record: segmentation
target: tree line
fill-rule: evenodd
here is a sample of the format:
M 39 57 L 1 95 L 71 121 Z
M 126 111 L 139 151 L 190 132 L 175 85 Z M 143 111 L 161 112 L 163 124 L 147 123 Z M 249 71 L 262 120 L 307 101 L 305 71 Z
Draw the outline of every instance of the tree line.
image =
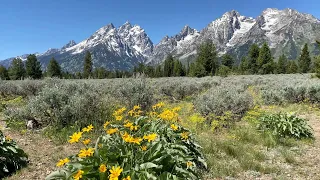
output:
M 260 47 L 256 44 L 252 44 L 249 49 L 248 54 L 241 58 L 240 64 L 236 64 L 235 58 L 229 54 L 225 54 L 219 57 L 214 44 L 208 41 L 200 45 L 198 49 L 198 54 L 195 62 L 182 64 L 178 59 L 174 59 L 172 55 L 169 54 L 163 64 L 155 67 L 142 64 L 134 68 L 134 72 L 139 72 L 147 74 L 150 77 L 161 77 L 184 76 L 197 77 L 212 76 L 216 75 L 221 76 L 226 76 L 232 74 L 244 75 L 253 74 L 282 74 L 305 73 L 309 73 L 316 72 L 320 78 L 320 57 L 315 57 L 313 62 L 307 44 L 305 44 L 297 60 L 289 60 L 283 53 L 276 61 L 273 57 L 270 48 L 266 42 Z M 320 42 L 318 42 L 319 48 L 320 46 Z
M 179 60 L 174 58 L 170 53 L 162 64 L 155 66 L 146 65 L 142 63 L 134 67 L 132 71 L 110 71 L 102 67 L 98 67 L 93 70 L 93 65 L 91 53 L 88 50 L 85 55 L 82 72 L 72 73 L 64 72 L 57 61 L 53 58 L 52 58 L 43 73 L 40 63 L 34 54 L 29 55 L 24 63 L 20 58 L 13 59 L 9 68 L 7 70 L 4 66 L 0 66 L 0 78 L 3 80 L 17 80 L 27 78 L 36 79 L 40 79 L 43 77 L 55 77 L 69 79 L 84 79 L 93 78 L 97 79 L 130 77 L 136 73 L 141 73 L 145 74 L 149 77 L 175 77 L 184 76 L 197 77 L 212 76 L 216 75 L 221 76 L 227 76 L 231 74 L 283 74 L 302 73 L 315 72 L 320 79 L 320 57 L 315 57 L 313 62 L 307 44 L 305 44 L 299 56 L 298 60 L 290 60 L 283 54 L 275 61 L 272 56 L 270 48 L 266 42 L 260 47 L 256 44 L 252 44 L 249 49 L 248 54 L 241 58 L 240 64 L 236 64 L 234 57 L 229 54 L 225 54 L 219 57 L 215 46 L 212 42 L 208 41 L 199 46 L 197 56 L 195 61 L 191 63 L 188 62 L 184 64 Z M 319 48 L 320 46 L 320 42 L 317 41 Z
M 100 67 L 93 69 L 93 65 L 91 53 L 88 51 L 85 56 L 84 61 L 83 71 L 81 72 L 71 73 L 63 71 L 60 65 L 54 57 L 50 60 L 46 68 L 46 71 L 42 71 L 41 65 L 36 56 L 36 55 L 32 54 L 28 55 L 25 62 L 19 58 L 14 58 L 11 63 L 10 67 L 7 70 L 2 64 L 0 67 L 0 79 L 5 80 L 22 80 L 26 78 L 35 79 L 40 79 L 44 77 L 53 77 L 67 79 L 83 79 L 94 78 L 98 79 L 111 78 L 119 78 L 132 76 L 132 73 L 125 71 L 118 71 L 120 70 L 113 71 L 109 71 L 102 67 Z

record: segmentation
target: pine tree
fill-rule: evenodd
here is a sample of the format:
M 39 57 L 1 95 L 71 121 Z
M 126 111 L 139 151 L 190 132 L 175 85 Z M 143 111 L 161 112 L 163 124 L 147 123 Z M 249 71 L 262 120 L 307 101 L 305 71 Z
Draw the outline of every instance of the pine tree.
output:
M 258 65 L 259 73 L 262 74 L 268 74 L 273 73 L 274 69 L 274 64 L 270 49 L 266 42 L 264 43 L 260 50 L 258 60 Z
M 234 60 L 232 56 L 228 54 L 224 54 L 222 57 L 222 59 L 221 64 L 225 66 L 230 68 L 231 69 L 232 68 L 234 64 Z
M 185 76 L 186 72 L 185 68 L 182 63 L 178 60 L 175 60 L 174 63 L 174 76 Z
M 298 67 L 295 61 L 288 61 L 287 72 L 287 74 L 293 74 L 298 72 Z
M 0 67 L 0 80 L 9 80 L 8 70 L 2 65 Z
M 318 57 L 315 57 L 314 68 L 315 68 L 315 72 L 317 77 L 320 78 L 320 56 L 316 56 Z M 320 41 L 316 41 L 318 45 L 319 50 L 320 48 Z
M 311 59 L 307 44 L 305 44 L 302 50 L 300 57 L 298 61 L 299 67 L 299 71 L 302 73 L 306 73 L 310 71 L 311 65 Z
M 193 61 L 189 66 L 188 74 L 187 75 L 191 77 L 194 77 L 195 75 L 195 64 Z
M 317 77 L 320 78 L 320 56 L 316 56 L 318 57 L 315 57 L 314 66 L 314 70 L 316 74 Z
M 25 76 L 25 69 L 23 61 L 19 58 L 16 58 L 12 60 L 11 65 L 9 69 L 9 76 L 11 80 L 16 80 L 23 79 Z
M 247 74 L 250 69 L 249 68 L 249 63 L 248 59 L 244 56 L 245 57 L 242 57 L 239 67 L 239 70 L 241 74 Z
M 216 48 L 212 41 L 208 41 L 202 44 L 201 44 L 198 50 L 198 56 L 196 60 L 197 63 L 202 65 L 203 66 L 202 67 L 199 65 L 196 65 L 198 70 L 203 68 L 204 66 L 206 74 L 204 75 L 215 75 L 217 68 L 218 70 L 218 65 Z
M 58 62 L 53 58 L 49 61 L 49 63 L 47 67 L 47 76 L 50 77 L 57 77 L 61 78 L 62 76 L 61 68 Z
M 198 77 L 202 77 L 206 76 L 208 72 L 206 70 L 202 63 L 198 62 L 196 62 L 194 68 L 194 76 Z
M 84 78 L 90 78 L 92 74 L 93 65 L 91 53 L 88 51 L 87 50 L 84 61 L 83 77 Z
M 37 59 L 36 55 L 35 54 L 32 54 L 28 55 L 25 65 L 26 71 L 26 76 L 31 78 L 34 79 L 38 79 L 42 78 L 42 72 L 40 63 Z
M 288 62 L 286 57 L 283 53 L 279 58 L 278 60 L 277 67 L 277 73 L 281 74 L 285 74 L 287 71 Z
M 258 73 L 258 61 L 260 50 L 259 46 L 256 44 L 252 44 L 254 45 L 251 45 L 249 50 L 248 57 L 248 67 L 247 67 L 249 72 L 251 73 L 249 74 L 254 74 Z
M 155 70 L 155 77 L 162 77 L 163 72 L 162 71 L 161 65 L 158 65 Z
M 170 54 L 169 54 L 164 62 L 164 66 L 163 75 L 165 77 L 170 77 L 174 75 L 173 72 L 174 64 L 174 60 L 172 55 Z

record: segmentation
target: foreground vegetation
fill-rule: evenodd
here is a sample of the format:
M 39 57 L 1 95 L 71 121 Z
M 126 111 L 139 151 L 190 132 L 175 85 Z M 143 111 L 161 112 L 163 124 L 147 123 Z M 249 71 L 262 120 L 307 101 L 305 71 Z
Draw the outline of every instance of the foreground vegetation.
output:
M 81 139 L 76 151 L 68 154 L 68 163 L 65 156 L 60 156 L 53 158 L 62 165 L 66 164 L 64 172 L 72 177 L 84 167 L 83 177 L 90 176 L 100 176 L 99 168 L 102 164 L 106 166 L 105 178 L 109 178 L 112 168 L 122 170 L 118 177 L 136 179 L 147 176 L 176 177 L 195 179 L 199 175 L 198 170 L 205 173 L 200 173 L 202 179 L 233 177 L 241 179 L 261 177 L 274 177 L 281 178 L 286 175 L 287 168 L 302 165 L 299 157 L 305 149 L 310 147 L 315 137 L 312 129 L 308 124 L 307 118 L 300 115 L 313 114 L 318 118 L 318 108 L 320 101 L 320 81 L 309 74 L 296 74 L 292 75 L 256 75 L 221 77 L 187 78 L 179 77 L 152 79 L 142 77 L 126 79 L 92 80 L 64 80 L 56 79 L 13 81 L 4 81 L 0 82 L 1 110 L 7 125 L 21 134 L 25 133 L 25 121 L 30 119 L 38 121 L 44 129 L 40 131 L 43 138 L 49 138 L 58 145 L 65 144 L 70 138 L 74 132 L 81 132 Z M 161 176 L 162 172 L 167 172 L 161 164 L 172 163 L 169 158 L 165 163 L 163 158 L 156 162 L 141 158 L 143 153 L 149 153 L 161 144 L 157 152 L 166 155 L 177 152 L 175 146 L 179 146 L 179 152 L 177 156 L 183 158 L 174 166 L 179 168 Z M 182 132 L 187 132 L 192 141 L 197 141 L 203 147 L 199 149 L 208 165 L 206 170 L 205 166 L 195 160 L 186 140 L 181 138 Z M 176 121 L 172 122 L 163 121 L 166 116 L 158 116 L 167 110 L 173 110 L 176 106 L 181 108 L 175 115 Z M 123 115 L 115 114 L 119 107 L 125 107 L 129 110 L 139 107 L 141 111 L 140 117 L 132 117 L 128 115 L 128 111 L 123 111 Z M 94 151 L 85 161 L 79 159 L 79 149 L 84 147 L 86 151 L 93 147 Z M 167 105 L 161 110 L 157 111 L 157 116 L 152 117 L 149 112 L 154 112 L 153 105 L 162 101 Z M 126 125 L 126 118 L 138 129 L 131 131 Z M 156 133 L 156 138 L 149 142 L 143 137 Z M 101 151 L 116 152 L 123 151 L 123 155 L 129 153 L 124 157 Z M 195 167 L 200 169 L 194 171 L 186 166 L 189 160 Z M 90 133 L 82 132 L 88 125 L 92 125 L 93 129 Z M 126 142 L 126 131 L 130 141 L 134 139 L 141 144 Z M 148 167 L 140 165 L 151 161 L 149 170 L 141 170 Z M 299 173 L 290 170 L 291 176 L 304 177 L 293 173 Z M 88 139 L 92 140 L 86 145 L 79 145 Z M 133 155 L 137 158 L 133 163 L 129 160 Z M 110 128 L 117 132 L 108 134 Z M 125 147 L 115 151 L 113 147 Z M 103 149 L 99 150 L 101 139 Z M 143 151 L 141 146 L 146 146 L 147 150 Z M 99 139 L 96 144 L 93 139 Z M 300 111 L 297 107 L 304 107 Z M 107 131 L 102 130 L 105 125 Z M 46 171 L 45 176 L 51 173 Z M 106 125 L 106 120 L 111 123 Z

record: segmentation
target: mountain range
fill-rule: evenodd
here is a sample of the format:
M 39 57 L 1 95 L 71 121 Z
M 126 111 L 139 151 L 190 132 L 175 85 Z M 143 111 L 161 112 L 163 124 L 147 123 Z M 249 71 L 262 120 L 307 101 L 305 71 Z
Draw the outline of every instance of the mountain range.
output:
M 242 56 L 246 55 L 251 44 L 256 43 L 260 45 L 265 42 L 268 43 L 275 58 L 284 53 L 290 59 L 295 59 L 299 56 L 302 46 L 306 43 L 309 45 L 310 51 L 313 55 L 320 54 L 316 47 L 315 40 L 320 40 L 320 20 L 309 14 L 301 13 L 292 9 L 279 10 L 274 8 L 268 8 L 255 18 L 243 16 L 238 12 L 234 10 L 227 12 L 217 19 L 211 22 L 203 29 L 199 31 L 186 25 L 179 33 L 171 37 L 166 36 L 157 44 L 153 43 L 143 28 L 138 25 L 133 25 L 128 22 L 117 28 L 111 23 L 99 29 L 88 38 L 78 43 L 72 40 L 61 48 L 51 48 L 43 53 L 35 53 L 43 68 L 45 68 L 51 58 L 54 57 L 65 71 L 74 72 L 82 70 L 84 56 L 86 51 L 90 51 L 92 55 L 94 67 L 104 67 L 110 70 L 127 70 L 140 63 L 150 64 L 152 65 L 161 63 L 169 53 L 183 62 L 194 60 L 197 53 L 197 49 L 200 44 L 208 40 L 212 41 L 216 46 L 220 56 L 226 53 L 232 54 L 238 62 Z M 8 68 L 13 58 L 0 61 L 0 63 Z M 27 55 L 16 56 L 25 61 Z

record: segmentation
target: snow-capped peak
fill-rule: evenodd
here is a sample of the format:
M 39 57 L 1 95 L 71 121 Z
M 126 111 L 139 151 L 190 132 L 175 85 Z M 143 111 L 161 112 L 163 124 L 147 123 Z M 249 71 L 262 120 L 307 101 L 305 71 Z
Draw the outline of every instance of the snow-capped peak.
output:
M 61 48 L 62 50 L 68 48 L 72 47 L 72 46 L 76 45 L 76 42 L 74 40 L 70 40 L 68 43 Z

